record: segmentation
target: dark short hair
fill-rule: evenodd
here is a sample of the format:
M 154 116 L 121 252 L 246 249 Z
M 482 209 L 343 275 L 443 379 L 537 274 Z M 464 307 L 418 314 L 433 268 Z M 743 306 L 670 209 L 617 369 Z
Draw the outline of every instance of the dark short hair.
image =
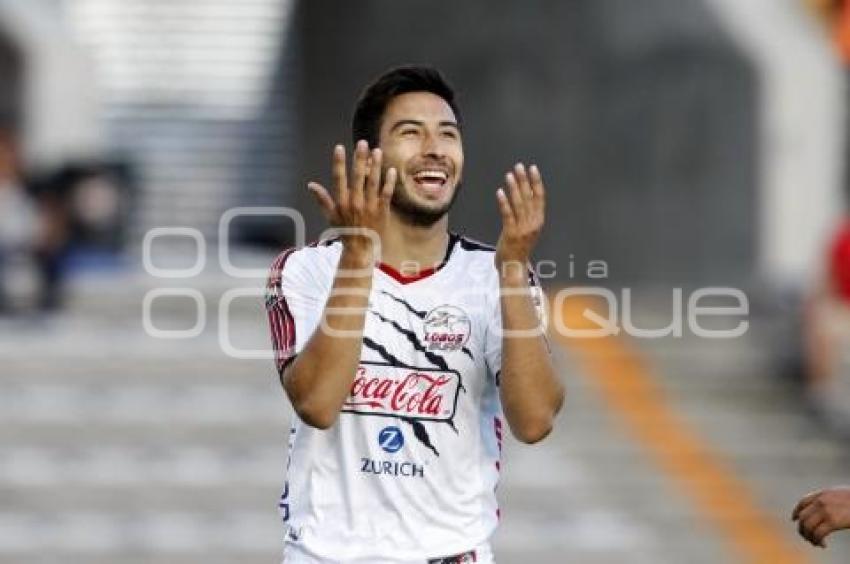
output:
M 430 92 L 442 98 L 451 107 L 460 128 L 461 117 L 455 98 L 455 92 L 439 71 L 430 66 L 402 66 L 387 71 L 366 87 L 357 102 L 352 119 L 352 140 L 355 144 L 359 139 L 365 139 L 371 148 L 378 145 L 381 122 L 387 106 L 394 97 L 411 92 Z

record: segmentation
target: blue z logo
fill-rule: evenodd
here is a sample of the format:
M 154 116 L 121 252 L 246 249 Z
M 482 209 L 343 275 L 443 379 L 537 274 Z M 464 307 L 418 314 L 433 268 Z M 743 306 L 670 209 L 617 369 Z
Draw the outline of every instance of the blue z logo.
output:
M 381 430 L 378 437 L 378 441 L 381 448 L 388 453 L 394 453 L 400 450 L 404 443 L 404 438 L 400 429 L 394 426 L 390 426 Z

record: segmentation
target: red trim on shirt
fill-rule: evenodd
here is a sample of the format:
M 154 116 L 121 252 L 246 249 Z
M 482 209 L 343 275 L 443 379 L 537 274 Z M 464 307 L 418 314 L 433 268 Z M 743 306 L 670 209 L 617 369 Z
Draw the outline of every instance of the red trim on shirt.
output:
M 422 270 L 415 275 L 409 276 L 403 274 L 388 264 L 382 263 L 378 263 L 379 269 L 400 283 L 405 284 L 411 283 L 425 278 L 435 273 L 439 269 L 433 267 Z
M 425 269 L 420 271 L 416 275 L 408 276 L 403 274 L 388 264 L 381 262 L 377 263 L 378 268 L 383 272 L 401 284 L 408 284 L 428 277 L 434 274 L 447 264 L 455 245 L 461 237 L 453 233 L 449 232 L 449 240 L 446 252 L 441 262 L 438 266 Z

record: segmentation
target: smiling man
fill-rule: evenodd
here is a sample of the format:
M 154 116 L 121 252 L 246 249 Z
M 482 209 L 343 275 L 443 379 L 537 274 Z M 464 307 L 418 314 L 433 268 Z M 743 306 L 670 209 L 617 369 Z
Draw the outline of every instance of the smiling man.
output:
M 538 169 L 518 164 L 505 175 L 505 186 L 495 191 L 493 213 L 501 213 L 503 228 L 495 249 L 448 231 L 448 213 L 460 190 L 464 160 L 460 115 L 452 89 L 438 72 L 425 66 L 392 69 L 366 88 L 356 106 L 352 126 L 355 149 L 349 165 L 343 145 L 333 148 L 331 190 L 312 182 L 308 186 L 329 222 L 341 235 L 301 249 L 287 249 L 272 263 L 266 301 L 280 379 L 296 413 L 290 433 L 288 475 L 279 507 L 286 526 L 284 557 L 286 563 L 418 564 L 495 561 L 488 542 L 499 521 L 495 489 L 499 478 L 503 418 L 517 439 L 532 444 L 550 433 L 565 394 L 553 368 L 545 335 L 540 291 L 527 265 L 544 221 L 544 186 Z

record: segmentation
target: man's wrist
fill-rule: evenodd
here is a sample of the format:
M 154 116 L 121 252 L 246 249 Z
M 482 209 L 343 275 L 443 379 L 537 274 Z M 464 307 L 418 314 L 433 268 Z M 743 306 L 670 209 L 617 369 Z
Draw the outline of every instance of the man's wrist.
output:
M 496 266 L 498 271 L 500 283 L 503 285 L 520 286 L 528 284 L 528 260 L 511 259 L 499 261 Z
M 374 245 L 370 242 L 363 243 L 343 244 L 343 250 L 340 259 L 340 265 L 348 269 L 363 268 L 373 268 L 375 261 Z

